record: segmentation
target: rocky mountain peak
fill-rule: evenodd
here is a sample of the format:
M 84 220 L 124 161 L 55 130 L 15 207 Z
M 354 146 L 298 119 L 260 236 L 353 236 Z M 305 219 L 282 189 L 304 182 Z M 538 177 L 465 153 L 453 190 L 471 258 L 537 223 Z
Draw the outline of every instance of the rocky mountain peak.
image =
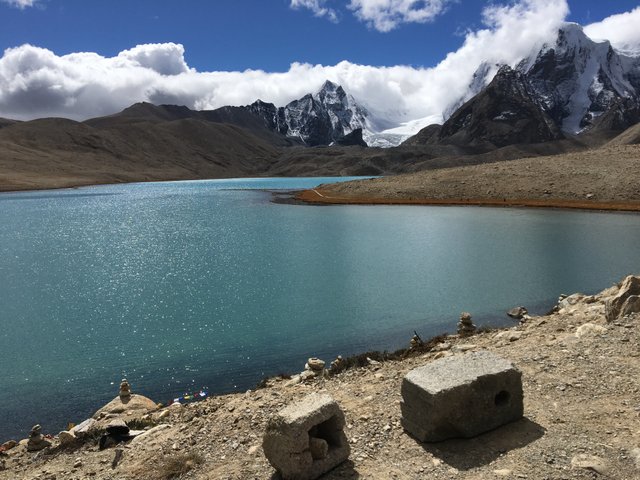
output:
M 580 25 L 568 23 L 560 28 L 555 42 L 544 46 L 537 54 L 520 62 L 517 68 L 526 78 L 532 92 L 540 105 L 565 132 L 576 134 L 593 125 L 596 119 L 623 99 L 638 99 L 640 91 L 640 59 L 629 57 L 614 50 L 608 41 L 596 42 L 587 36 Z
M 500 67 L 496 75 L 486 88 L 456 110 L 440 129 L 425 130 L 422 136 L 429 143 L 436 143 L 460 145 L 476 145 L 490 148 L 522 143 L 536 143 L 559 139 L 562 135 L 553 122 L 540 108 L 530 92 L 524 74 L 507 65 Z

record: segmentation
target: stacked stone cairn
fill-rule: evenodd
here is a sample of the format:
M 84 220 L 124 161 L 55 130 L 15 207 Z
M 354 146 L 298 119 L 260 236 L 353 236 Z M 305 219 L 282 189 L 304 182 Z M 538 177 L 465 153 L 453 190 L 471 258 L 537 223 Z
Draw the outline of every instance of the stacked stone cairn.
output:
M 307 363 L 305 365 L 305 369 L 303 373 L 302 371 L 301 377 L 303 381 L 312 378 L 317 377 L 321 377 L 326 376 L 325 361 L 318 358 L 313 357 L 308 359 Z
M 459 336 L 464 337 L 473 335 L 476 331 L 477 327 L 473 324 L 471 314 L 466 312 L 463 312 L 460 317 L 460 319 L 457 325 L 457 332 Z
M 51 446 L 51 442 L 44 437 L 41 432 L 41 427 L 38 423 L 30 431 L 28 440 L 27 445 L 27 451 L 39 451 Z
M 129 383 L 126 379 L 122 379 L 119 390 L 119 395 L 122 400 L 127 399 L 131 397 L 131 387 Z
M 343 370 L 344 368 L 345 363 L 343 357 L 339 354 L 336 359 L 332 361 L 330 367 L 330 371 L 333 373 L 337 373 Z

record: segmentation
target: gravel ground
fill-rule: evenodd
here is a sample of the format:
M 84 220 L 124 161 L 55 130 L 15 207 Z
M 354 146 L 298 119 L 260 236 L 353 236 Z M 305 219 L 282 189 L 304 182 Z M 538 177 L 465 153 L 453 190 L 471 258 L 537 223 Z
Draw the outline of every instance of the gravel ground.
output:
M 347 418 L 346 433 L 352 449 L 349 461 L 321 478 L 326 479 L 489 479 L 506 478 L 540 480 L 579 479 L 640 479 L 640 315 L 632 314 L 608 323 L 605 318 L 605 301 L 618 291 L 616 286 L 592 297 L 573 295 L 563 302 L 559 311 L 548 316 L 527 318 L 509 329 L 484 332 L 465 338 L 450 335 L 432 351 L 401 360 L 386 361 L 344 371 L 327 379 L 318 378 L 291 386 L 286 379 L 271 379 L 265 389 L 216 397 L 190 405 L 169 407 L 150 414 L 161 426 L 139 441 L 100 451 L 94 440 L 62 448 L 54 438 L 52 447 L 39 452 L 27 452 L 24 442 L 0 456 L 0 480 L 40 479 L 171 479 L 171 473 L 191 469 L 180 478 L 205 479 L 279 479 L 263 454 L 260 440 L 269 416 L 311 392 L 327 392 L 338 401 Z M 432 444 L 421 444 L 404 432 L 400 425 L 400 383 L 407 371 L 442 357 L 482 349 L 489 350 L 512 361 L 523 372 L 525 418 L 470 440 L 453 440 Z M 114 457 L 122 455 L 114 468 Z

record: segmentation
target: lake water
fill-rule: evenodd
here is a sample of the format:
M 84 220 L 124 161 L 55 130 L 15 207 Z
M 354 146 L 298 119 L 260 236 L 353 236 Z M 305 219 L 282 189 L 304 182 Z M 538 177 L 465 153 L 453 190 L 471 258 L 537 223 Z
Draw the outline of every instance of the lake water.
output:
M 640 216 L 633 214 L 498 208 L 397 206 L 317 206 L 273 204 L 268 189 L 308 188 L 331 179 L 260 179 L 135 184 L 0 195 L 0 440 L 25 437 L 33 424 L 41 423 L 46 432 L 56 434 L 68 421 L 81 422 L 117 394 L 120 378 L 128 377 L 134 391 L 163 402 L 188 391 L 208 387 L 211 393 L 251 388 L 265 375 L 301 371 L 308 356 L 332 358 L 371 349 L 394 349 L 407 345 L 415 329 L 424 337 L 454 330 L 460 311 L 470 311 L 478 324 L 509 324 L 504 311 L 521 303 L 539 314 L 551 307 L 561 292 L 595 292 L 640 269 Z

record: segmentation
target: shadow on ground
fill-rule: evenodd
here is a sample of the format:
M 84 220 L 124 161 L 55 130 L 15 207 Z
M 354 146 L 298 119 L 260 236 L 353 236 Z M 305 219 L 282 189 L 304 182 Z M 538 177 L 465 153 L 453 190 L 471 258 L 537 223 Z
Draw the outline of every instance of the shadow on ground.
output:
M 501 455 L 512 450 L 524 447 L 542 437 L 545 432 L 544 427 L 526 418 L 517 421 L 471 439 L 457 439 L 434 443 L 421 443 L 423 449 L 452 467 L 462 471 L 486 465 L 497 459 Z
M 361 479 L 360 473 L 355 470 L 354 463 L 350 460 L 348 460 L 343 463 L 332 470 L 321 476 L 318 480 L 357 480 Z M 283 480 L 279 473 L 274 473 L 269 480 Z

